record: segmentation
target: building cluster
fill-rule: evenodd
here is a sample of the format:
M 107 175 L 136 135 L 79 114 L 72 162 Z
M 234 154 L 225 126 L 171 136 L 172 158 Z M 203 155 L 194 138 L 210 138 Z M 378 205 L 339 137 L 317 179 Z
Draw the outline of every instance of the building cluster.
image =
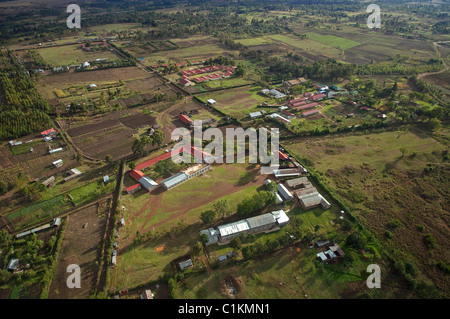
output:
M 181 76 L 180 84 L 184 86 L 189 86 L 209 81 L 218 80 L 224 78 L 229 78 L 233 73 L 237 66 L 224 67 L 219 65 L 214 66 L 210 66 L 199 68 L 180 71 Z M 198 75 L 203 75 L 199 77 L 194 77 Z M 212 73 L 216 71 L 218 73 Z
M 273 212 L 249 218 L 244 219 L 234 222 L 218 226 L 215 228 L 210 228 L 200 231 L 200 234 L 206 234 L 209 240 L 205 245 L 218 244 L 226 244 L 234 238 L 244 233 L 250 233 L 254 234 L 264 232 L 270 232 L 278 230 L 289 222 L 289 218 L 283 210 L 273 211 Z
M 200 175 L 211 169 L 211 166 L 203 163 L 210 163 L 214 158 L 211 154 L 207 153 L 200 149 L 194 146 L 192 146 L 185 150 L 190 155 L 202 161 L 203 162 L 192 166 L 170 177 L 163 180 L 159 184 L 144 174 L 141 170 L 151 166 L 161 161 L 171 158 L 172 154 L 180 154 L 183 152 L 183 148 L 181 147 L 156 157 L 138 165 L 129 173 L 132 178 L 139 182 L 124 189 L 129 195 L 142 189 L 143 186 L 148 192 L 153 191 L 156 187 L 160 186 L 167 190 L 168 190 L 192 178 Z
M 302 177 L 289 180 L 285 182 L 291 189 L 295 189 L 294 193 L 303 209 L 308 210 L 306 209 L 311 209 L 319 206 L 323 209 L 327 209 L 331 207 L 331 205 L 317 190 L 309 181 L 307 177 Z
M 330 243 L 327 239 L 326 241 L 316 241 L 315 243 L 320 249 L 324 250 L 316 254 L 317 258 L 323 262 L 330 263 L 334 263 L 339 262 L 344 258 L 345 254 L 338 244 L 334 243 Z

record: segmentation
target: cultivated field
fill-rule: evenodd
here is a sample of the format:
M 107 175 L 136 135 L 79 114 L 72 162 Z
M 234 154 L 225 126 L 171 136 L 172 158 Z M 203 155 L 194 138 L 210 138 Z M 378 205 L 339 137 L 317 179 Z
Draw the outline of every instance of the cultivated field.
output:
M 69 216 L 60 252 L 59 253 L 57 264 L 53 277 L 49 295 L 49 299 L 88 299 L 93 290 L 97 288 L 99 265 L 101 258 L 101 250 L 106 224 L 106 219 L 110 204 L 110 198 L 97 202 Z M 68 288 L 66 282 L 68 276 L 67 267 L 72 264 L 80 265 L 81 277 L 81 288 L 73 289 Z
M 81 64 L 86 61 L 91 61 L 97 59 L 102 59 L 106 58 L 110 61 L 114 61 L 119 59 L 118 56 L 108 50 L 104 51 L 91 52 L 87 52 L 82 50 L 79 45 L 67 45 L 63 46 L 43 48 L 36 51 L 39 53 L 48 64 L 54 67 L 59 66 L 76 65 Z

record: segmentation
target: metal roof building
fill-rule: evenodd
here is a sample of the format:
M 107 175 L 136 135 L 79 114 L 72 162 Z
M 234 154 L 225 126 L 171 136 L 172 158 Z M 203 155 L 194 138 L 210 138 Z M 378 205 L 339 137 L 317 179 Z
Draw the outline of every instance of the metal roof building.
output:
M 209 241 L 205 244 L 208 245 L 213 244 L 218 242 L 219 240 L 219 231 L 211 227 L 205 230 L 201 230 L 200 233 L 200 234 L 204 234 L 208 235 Z
M 139 183 L 145 188 L 149 191 L 159 185 L 152 179 L 147 176 L 143 176 L 143 177 L 139 179 Z
M 282 197 L 283 198 L 286 200 L 292 200 L 294 198 L 293 196 L 287 189 L 283 184 L 279 183 L 277 186 L 278 191 Z
M 188 259 L 188 260 L 180 262 L 179 264 L 180 270 L 184 270 L 193 266 L 193 263 L 191 259 Z
M 301 178 L 297 178 L 289 180 L 286 181 L 286 185 L 291 188 L 296 188 L 300 186 L 306 188 L 308 188 L 312 186 L 307 177 L 299 177 Z
M 272 214 L 265 214 L 258 216 L 249 218 L 248 217 L 247 222 L 250 228 L 253 229 L 267 226 L 268 225 L 273 225 L 276 221 L 276 220 Z
M 241 232 L 246 231 L 250 229 L 250 227 L 247 221 L 248 220 L 241 220 L 236 222 L 219 226 L 217 228 L 219 231 L 220 235 L 222 238 L 231 236 L 232 235 L 237 234 Z
M 12 271 L 16 270 L 18 267 L 19 263 L 19 259 L 15 258 L 11 258 L 9 261 L 7 266 L 7 270 Z
M 162 181 L 161 184 L 166 190 L 170 189 L 182 183 L 187 180 L 188 180 L 188 178 L 187 174 L 183 172 L 180 172 Z

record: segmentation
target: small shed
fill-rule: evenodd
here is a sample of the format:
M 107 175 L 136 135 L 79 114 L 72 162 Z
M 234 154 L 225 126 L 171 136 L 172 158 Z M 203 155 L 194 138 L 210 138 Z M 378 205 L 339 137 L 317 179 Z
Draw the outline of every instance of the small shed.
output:
M 19 265 L 19 259 L 15 258 L 11 258 L 8 263 L 7 268 L 8 271 L 13 271 L 17 270 L 17 269 Z
M 107 175 L 103 177 L 103 181 L 105 184 L 109 182 L 110 180 L 108 175 Z
M 140 295 L 140 299 L 153 299 L 153 294 L 151 290 L 144 290 Z
M 208 99 L 207 102 L 209 105 L 215 105 L 217 102 L 213 99 Z
M 193 267 L 193 263 L 191 259 L 189 259 L 184 261 L 183 261 L 179 263 L 179 267 L 182 271 L 187 269 Z

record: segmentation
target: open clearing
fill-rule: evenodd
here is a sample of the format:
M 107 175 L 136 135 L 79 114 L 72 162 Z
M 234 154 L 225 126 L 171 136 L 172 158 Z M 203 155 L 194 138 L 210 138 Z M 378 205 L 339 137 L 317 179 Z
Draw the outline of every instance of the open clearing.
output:
M 66 45 L 64 46 L 59 46 L 55 47 L 43 48 L 36 51 L 43 57 L 43 58 L 48 64 L 54 67 L 58 66 L 77 65 L 82 63 L 86 61 L 91 61 L 97 59 L 102 59 L 106 58 L 110 61 L 114 61 L 119 59 L 118 56 L 108 50 L 103 51 L 91 52 L 87 52 L 82 50 L 79 45 Z
M 93 290 L 96 289 L 97 278 L 101 253 L 101 247 L 105 230 L 106 222 L 106 217 L 108 213 L 110 202 L 110 197 L 98 203 L 92 205 L 69 216 L 68 223 L 65 230 L 61 248 L 58 258 L 57 264 L 50 289 L 49 298 L 54 299 L 88 299 Z M 80 265 L 81 279 L 81 288 L 75 289 L 68 288 L 66 282 L 68 276 L 67 267 L 72 264 Z

